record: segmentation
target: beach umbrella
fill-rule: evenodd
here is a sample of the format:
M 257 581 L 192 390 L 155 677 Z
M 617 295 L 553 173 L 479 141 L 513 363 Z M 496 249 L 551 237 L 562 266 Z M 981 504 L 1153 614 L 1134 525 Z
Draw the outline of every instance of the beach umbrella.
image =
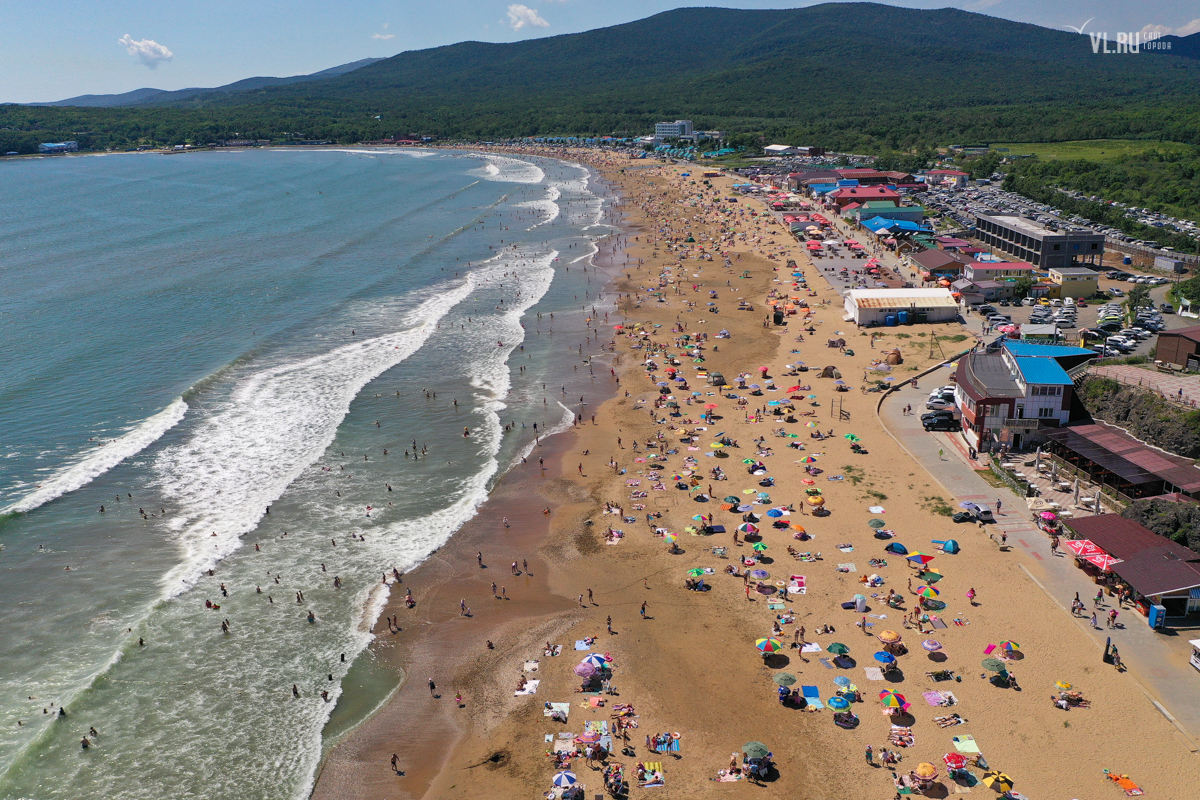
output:
M 785 673 L 780 673 L 774 676 L 773 680 L 778 684 L 782 686 L 791 686 L 798 682 L 798 678 L 792 674 L 784 672 Z
M 889 630 L 885 630 L 877 634 L 877 638 L 881 641 L 887 644 L 894 644 L 900 642 L 902 638 L 900 634 L 894 631 Z
M 815 394 L 811 394 L 807 396 L 809 400 L 810 399 L 816 399 L 817 396 Z
M 943 761 L 948 768 L 956 770 L 965 768 L 969 762 L 966 757 L 959 753 L 948 753 L 943 757 Z
M 940 573 L 932 570 L 928 570 L 923 572 L 919 573 L 919 577 L 928 584 L 933 584 L 945 577 Z
M 573 672 L 578 676 L 586 678 L 593 676 L 596 672 L 596 668 L 590 664 L 585 662 L 579 664 L 574 667 Z
M 853 685 L 849 678 L 843 675 L 839 675 L 834 678 L 834 683 L 838 686 L 844 688 Z
M 818 427 L 817 423 L 811 421 L 807 423 L 806 422 L 806 427 L 813 428 L 814 428 Z
M 847 710 L 850 706 L 850 702 L 846 698 L 839 696 L 834 696 L 825 701 L 825 704 L 829 707 L 835 710 Z
M 1066 548 L 1076 555 L 1082 557 L 1091 555 L 1102 554 L 1105 552 L 1089 540 L 1075 540 L 1066 542 Z
M 731 495 L 724 498 L 724 502 L 729 503 L 736 504 L 740 504 L 740 498 L 735 496 Z
M 676 534 L 668 533 L 663 536 L 665 542 L 669 544 L 673 544 L 677 541 L 678 537 Z
M 690 576 L 697 577 L 701 576 L 705 574 L 704 568 L 692 568 L 694 569 L 688 570 L 686 574 Z
M 852 434 L 845 434 L 844 438 L 852 442 L 859 442 L 861 438 L 856 435 L 851 433 Z
M 706 519 L 705 515 L 693 515 L 692 520 L 697 521 L 703 521 Z M 676 476 L 674 480 L 682 480 L 681 476 Z
M 915 562 L 923 565 L 934 559 L 934 556 L 922 553 L 918 551 L 912 551 L 907 555 L 907 560 Z
M 893 664 L 896 660 L 894 656 L 889 653 L 880 651 L 875 653 L 874 656 L 875 660 L 884 664 Z
M 926 640 L 922 642 L 922 647 L 929 652 L 935 652 L 942 649 L 942 645 L 938 642 L 934 640 Z
M 986 670 L 999 673 L 1005 671 L 1006 667 L 999 659 L 993 658 L 987 658 L 982 661 L 981 664 Z
M 710 410 L 718 408 L 718 404 L 713 403 L 712 403 L 705 404 L 705 408 Z
M 1057 516 L 1054 512 L 1044 511 L 1039 513 L 1040 518 L 1044 520 L 1051 521 L 1057 519 Z
M 1064 681 L 1057 681 L 1056 684 L 1057 688 L 1064 690 L 1069 690 L 1072 688 L 1072 684 L 1068 682 Z
M 816 462 L 816 458 L 812 456 L 809 456 L 802 460 L 802 463 L 814 463 Z
M 1011 777 L 1004 773 L 996 771 L 987 771 L 983 776 L 982 781 L 985 785 L 1000 793 L 1010 792 L 1013 787 L 1013 781 Z
M 756 542 L 752 545 L 752 549 L 757 552 L 761 552 L 767 550 L 768 546 L 762 542 Z
M 873 518 L 866 523 L 872 528 L 877 529 L 882 528 L 886 526 L 886 522 L 882 520 L 877 518 Z
M 912 772 L 913 775 L 919 779 L 929 781 L 937 778 L 939 771 L 934 764 L 927 762 L 920 762 Z
M 745 533 L 758 533 L 759 529 L 754 524 L 750 523 L 743 523 L 737 527 L 737 531 Z
M 755 643 L 756 648 L 761 652 L 765 654 L 773 653 L 780 650 L 784 647 L 780 641 L 770 637 L 758 639 Z
M 567 771 L 563 771 L 554 775 L 552 779 L 552 784 L 557 787 L 562 787 L 564 788 L 574 786 L 577 781 L 577 777 L 574 772 Z
M 889 708 L 902 708 L 906 705 L 906 701 L 903 695 L 898 694 L 891 690 L 884 690 L 879 693 L 879 697 L 883 706 Z
M 1021 649 L 1019 644 L 1013 641 L 1004 641 L 998 646 L 1002 649 L 1009 653 L 1019 651 Z
M 1106 553 L 1087 556 L 1083 559 L 1096 566 L 1103 571 L 1110 571 L 1112 566 L 1123 561 L 1121 559 L 1117 559 Z
M 658 382 L 656 385 L 661 387 L 666 386 L 670 385 L 669 384 L 668 382 L 662 381 L 663 382 Z
M 844 655 L 849 653 L 849 649 L 847 645 L 839 642 L 834 642 L 827 647 L 827 652 L 837 655 Z
M 808 503 L 812 506 L 819 506 L 823 505 L 825 501 L 822 496 L 810 496 L 806 498 Z
M 715 442 L 710 444 L 710 448 L 715 449 L 722 449 L 726 446 L 720 442 Z
M 783 517 L 783 512 L 778 509 L 771 509 L 767 511 L 767 516 L 775 518 Z
M 922 586 L 918 588 L 917 593 L 921 598 L 934 599 L 940 594 L 939 590 L 932 586 Z
M 805 533 L 806 531 L 804 527 L 798 524 L 792 523 L 789 527 L 793 530 L 798 533 Z
M 880 506 L 868 506 L 868 511 L 872 513 L 877 514 L 885 513 L 884 507 Z
M 758 569 L 751 572 L 751 577 L 759 580 L 763 580 L 770 577 L 769 574 L 766 570 Z
M 800 388 L 797 384 L 796 386 L 790 387 L 785 391 L 790 392 L 796 392 L 800 390 Z
M 597 731 L 593 731 L 591 732 L 586 732 L 575 738 L 574 741 L 581 743 L 594 743 L 599 741 L 602 735 Z
M 767 757 L 770 753 L 769 748 L 763 743 L 757 741 L 753 741 L 745 744 L 742 749 L 743 753 L 749 758 L 754 759 L 759 759 Z

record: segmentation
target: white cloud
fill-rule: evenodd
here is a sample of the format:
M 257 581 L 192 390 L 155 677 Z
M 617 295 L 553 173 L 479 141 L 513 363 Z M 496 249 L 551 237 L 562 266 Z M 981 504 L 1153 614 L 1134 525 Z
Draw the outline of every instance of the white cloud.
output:
M 135 56 L 148 68 L 155 69 L 161 61 L 170 61 L 173 57 L 173 53 L 167 47 L 149 39 L 133 40 L 129 34 L 125 34 L 118 42 L 126 48 L 129 55 Z
M 1142 29 L 1143 37 L 1147 34 L 1157 34 L 1158 36 L 1173 35 L 1183 37 L 1200 32 L 1200 18 L 1191 21 L 1181 26 L 1173 28 L 1169 26 L 1154 24 L 1148 24 Z
M 964 9 L 970 11 L 978 12 L 999 4 L 1004 0 L 977 0 L 963 6 Z
M 527 26 L 546 28 L 551 25 L 538 14 L 536 10 L 522 4 L 510 4 L 507 9 L 509 23 L 513 30 L 519 30 Z
M 381 40 L 389 40 L 395 38 L 395 34 L 375 32 L 371 36 L 372 39 Z M 389 23 L 384 22 L 381 27 L 385 32 L 389 26 Z

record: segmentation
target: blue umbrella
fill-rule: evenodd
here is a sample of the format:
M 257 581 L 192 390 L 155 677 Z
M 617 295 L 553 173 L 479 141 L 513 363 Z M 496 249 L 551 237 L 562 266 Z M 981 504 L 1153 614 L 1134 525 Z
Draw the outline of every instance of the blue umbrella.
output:
M 577 777 L 574 772 L 566 771 L 556 773 L 552 779 L 552 785 L 559 787 L 572 787 L 577 781 Z
M 751 577 L 756 579 L 761 580 L 765 579 L 769 577 L 769 573 L 764 570 L 759 569 L 751 571 Z
M 670 385 L 668 383 L 664 381 L 665 382 L 658 382 L 656 385 L 661 387 Z
M 848 677 L 841 675 L 834 678 L 835 685 L 842 687 L 847 687 L 852 683 Z
M 778 509 L 769 509 L 766 516 L 778 518 L 783 516 L 783 512 Z
M 838 696 L 834 696 L 825 701 L 826 705 L 831 708 L 837 710 L 845 710 L 850 707 L 850 703 L 846 698 Z
M 879 662 L 885 664 L 890 664 L 895 663 L 895 657 L 888 653 L 883 651 L 874 653 L 874 658 Z

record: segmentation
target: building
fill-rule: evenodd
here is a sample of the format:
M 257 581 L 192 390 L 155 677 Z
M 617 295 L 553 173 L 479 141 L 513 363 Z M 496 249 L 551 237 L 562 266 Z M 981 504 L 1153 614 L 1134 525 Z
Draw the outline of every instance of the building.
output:
M 1158 361 L 1192 370 L 1200 370 L 1200 325 L 1168 331 L 1164 331 L 1158 334 L 1156 346 L 1155 357 Z
M 961 188 L 965 186 L 969 177 L 968 173 L 959 170 L 943 169 L 934 169 L 922 173 L 926 183 L 935 184 L 949 185 L 955 188 Z
M 1143 443 L 1119 428 L 1101 423 L 1089 422 L 1071 426 L 1047 433 L 1050 452 L 1087 473 L 1091 481 L 1103 484 L 1130 498 L 1150 497 L 1175 492 L 1192 497 L 1200 497 L 1200 471 L 1191 460 Z
M 835 171 L 844 179 L 857 181 L 859 185 L 867 186 L 870 185 L 885 185 L 893 182 L 889 174 L 885 172 L 869 168 L 839 168 Z
M 777 156 L 796 155 L 797 151 L 793 146 L 774 144 L 763 147 L 764 153 L 769 156 Z
M 972 261 L 963 270 L 964 277 L 970 280 L 977 281 L 1005 280 L 1031 277 L 1033 269 L 1031 264 L 1019 262 L 990 262 Z
M 41 154 L 56 154 L 74 152 L 78 152 L 78 145 L 76 141 L 69 141 L 58 143 L 40 143 L 37 150 Z
M 958 306 L 948 289 L 941 288 L 899 288 L 895 289 L 856 289 L 848 291 L 845 296 L 845 319 L 861 326 L 872 326 L 951 321 L 958 316 Z
M 994 249 L 1007 253 L 1042 269 L 1065 268 L 1087 264 L 1100 265 L 1104 250 L 1105 235 L 1089 230 L 1064 231 L 1015 215 L 995 215 L 977 214 L 976 237 Z
M 1162 605 L 1167 619 L 1177 619 L 1182 624 L 1195 625 L 1184 618 L 1200 614 L 1200 555 L 1185 546 L 1158 535 L 1136 522 L 1114 514 L 1106 514 L 1074 519 L 1064 519 L 1062 523 L 1073 532 L 1077 540 L 1087 540 L 1111 559 L 1077 557 L 1078 562 L 1089 572 L 1104 577 L 1111 576 L 1128 585 L 1135 593 L 1134 604 L 1141 614 L 1148 617 L 1149 605 Z M 1107 568 L 1101 568 L 1097 563 L 1108 564 Z
M 969 445 L 981 451 L 988 451 L 1004 444 L 1010 449 L 1018 449 L 1045 439 L 1046 431 L 1070 422 L 1074 395 L 1074 385 L 1060 359 L 1076 360 L 1097 357 L 1090 350 L 1052 345 L 1024 345 L 1008 342 L 996 352 L 975 352 L 961 358 L 956 373 L 956 402 L 961 410 L 963 434 Z
M 892 205 L 899 207 L 900 201 L 900 195 L 898 191 L 884 186 L 844 186 L 826 194 L 827 201 L 832 203 L 841 208 L 851 203 L 857 203 L 862 204 L 869 201 L 890 201 Z
M 693 123 L 689 120 L 676 120 L 673 122 L 660 122 L 655 125 L 655 139 L 680 138 L 687 138 L 692 136 L 693 132 Z
M 973 281 L 966 278 L 962 278 L 951 283 L 952 290 L 962 295 L 962 300 L 969 305 L 973 305 L 1003 299 L 1011 299 L 1015 293 L 1011 283 L 991 280 L 983 280 Z
M 1066 267 L 1048 269 L 1048 274 L 1051 284 L 1050 297 L 1067 298 L 1087 298 L 1099 292 L 1099 273 L 1090 269 L 1079 267 Z
M 878 217 L 894 220 L 905 220 L 918 223 L 922 222 L 924 218 L 924 208 L 920 206 L 898 206 L 886 200 L 872 200 L 862 203 L 856 210 L 856 217 L 860 221 Z
M 913 253 L 907 257 L 909 265 L 918 272 L 923 280 L 936 280 L 941 278 L 954 279 L 960 276 L 968 262 L 966 258 L 951 252 L 933 249 Z

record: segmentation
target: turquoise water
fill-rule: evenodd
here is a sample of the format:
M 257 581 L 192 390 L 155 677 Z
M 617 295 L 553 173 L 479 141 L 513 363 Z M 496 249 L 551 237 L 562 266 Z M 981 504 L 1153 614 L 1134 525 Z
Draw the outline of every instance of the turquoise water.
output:
M 603 200 L 579 165 L 424 151 L 347 149 L 41 159 L 0 166 L 6 209 L 0 228 L 0 516 L 0 798 L 290 798 L 306 796 L 321 753 L 321 730 L 388 591 L 380 574 L 417 564 L 470 517 L 500 473 L 533 447 L 535 431 L 562 430 L 594 385 L 590 361 L 606 307 L 597 294 L 605 279 L 589 264 L 595 240 L 612 230 L 601 222 Z M 101 734 L 86 752 L 79 743 L 93 725 Z

